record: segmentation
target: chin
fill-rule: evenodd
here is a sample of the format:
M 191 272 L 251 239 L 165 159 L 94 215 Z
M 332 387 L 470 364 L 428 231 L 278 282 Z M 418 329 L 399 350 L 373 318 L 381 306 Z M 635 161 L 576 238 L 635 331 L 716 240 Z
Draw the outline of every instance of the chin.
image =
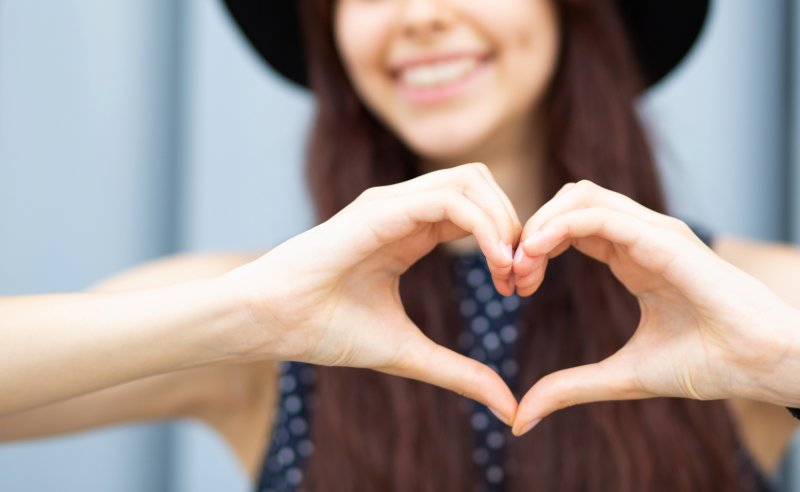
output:
M 470 157 L 480 153 L 478 151 L 487 139 L 473 128 L 469 131 L 457 131 L 452 126 L 424 131 L 417 127 L 414 135 L 408 135 L 403 139 L 406 145 L 421 159 L 432 162 L 441 163 L 446 166 L 462 164 L 470 161 Z

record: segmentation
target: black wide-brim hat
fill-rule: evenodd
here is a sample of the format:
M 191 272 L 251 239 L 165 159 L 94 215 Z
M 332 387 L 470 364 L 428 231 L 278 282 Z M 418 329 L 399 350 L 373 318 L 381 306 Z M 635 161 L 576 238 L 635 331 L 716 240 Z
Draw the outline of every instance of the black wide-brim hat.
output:
M 707 14 L 710 0 L 615 0 L 625 25 L 635 53 L 648 85 L 653 85 L 675 68 L 688 53 L 702 30 Z M 252 45 L 265 61 L 285 77 L 303 86 L 308 86 L 305 60 L 297 4 L 300 0 L 224 0 L 228 10 Z

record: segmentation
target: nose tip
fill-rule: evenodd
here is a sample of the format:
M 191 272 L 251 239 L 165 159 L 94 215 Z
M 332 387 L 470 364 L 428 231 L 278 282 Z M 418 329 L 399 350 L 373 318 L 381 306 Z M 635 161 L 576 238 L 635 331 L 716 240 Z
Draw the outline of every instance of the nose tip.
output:
M 441 0 L 411 0 L 407 2 L 403 18 L 404 23 L 404 27 L 403 31 L 406 36 L 414 38 L 426 37 L 440 33 L 447 30 L 450 25 L 452 16 L 445 2 Z

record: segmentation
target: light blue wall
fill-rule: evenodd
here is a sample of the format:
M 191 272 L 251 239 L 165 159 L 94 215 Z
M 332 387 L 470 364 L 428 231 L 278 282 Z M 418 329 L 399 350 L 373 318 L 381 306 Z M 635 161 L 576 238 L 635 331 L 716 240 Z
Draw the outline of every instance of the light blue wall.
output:
M 183 197 L 181 247 L 191 250 L 248 249 L 262 250 L 312 226 L 312 215 L 302 181 L 303 140 L 311 110 L 310 96 L 272 76 L 249 47 L 244 45 L 240 33 L 234 29 L 219 1 L 203 0 L 186 4 L 187 46 L 185 71 L 184 138 L 183 152 L 185 193 Z M 249 483 L 231 453 L 213 432 L 198 424 L 176 425 L 171 456 L 174 465 L 171 491 L 183 492 L 247 491 Z
M 112 2 L 104 0 L 0 0 L 0 263 L 0 293 L 6 294 L 80 289 L 110 273 L 170 251 L 172 242 L 170 134 L 171 82 L 163 68 L 170 63 L 174 32 L 172 6 L 159 0 Z M 160 490 L 168 477 L 169 445 L 162 425 L 125 427 L 73 437 L 0 447 L 0 490 L 129 491 Z
M 796 28 L 791 31 L 790 38 L 791 47 L 789 57 L 791 70 L 789 77 L 791 87 L 795 88 L 789 101 L 791 114 L 790 116 L 788 137 L 790 142 L 790 173 L 789 188 L 793 191 L 789 193 L 791 215 L 790 219 L 791 237 L 795 243 L 800 243 L 800 93 L 800 68 L 800 28 Z M 800 6 L 795 2 L 790 4 L 790 21 L 793 26 L 800 26 Z M 800 455 L 797 459 L 800 463 Z M 797 480 L 800 484 L 800 476 Z
M 715 231 L 775 239 L 784 238 L 787 214 L 785 196 L 787 134 L 786 129 L 786 58 L 788 53 L 786 19 L 787 4 L 782 1 L 721 0 L 714 3 L 703 35 L 689 59 L 663 83 L 649 93 L 644 102 L 644 111 L 652 126 L 674 213 L 712 227 Z
M 0 294 L 17 294 L 81 289 L 128 266 L 178 250 L 264 249 L 310 226 L 311 216 L 301 181 L 302 138 L 310 110 L 310 97 L 267 76 L 265 70 L 245 48 L 217 1 L 0 0 Z M 233 456 L 215 434 L 197 423 L 128 426 L 76 436 L 0 446 L 0 491 L 35 490 L 87 491 L 245 491 L 250 486 Z
M 171 7 L 158 0 L 116 2 L 81 0 L 7 0 L 0 3 L 0 235 L 3 239 L 3 254 L 0 260 L 0 289 L 22 292 L 79 288 L 109 272 L 165 252 L 171 247 L 171 206 L 170 156 L 173 136 L 170 129 L 172 84 L 163 67 L 170 62 L 173 39 Z
M 187 2 L 186 8 L 188 49 L 185 74 L 184 151 L 186 192 L 183 203 L 182 246 L 195 249 L 263 248 L 303 231 L 312 224 L 312 216 L 304 188 L 301 169 L 304 137 L 311 112 L 311 101 L 309 95 L 272 74 L 243 40 L 242 35 L 236 30 L 220 2 L 213 0 Z
M 0 295 L 80 289 L 127 266 L 177 250 L 264 249 L 311 225 L 311 214 L 301 177 L 302 140 L 312 105 L 309 96 L 273 77 L 242 42 L 216 0 L 0 0 Z M 789 114 L 785 108 L 786 59 L 789 55 L 785 23 L 788 1 L 718 0 L 705 35 L 687 64 L 643 99 L 642 112 L 654 127 L 673 210 L 719 231 L 776 238 L 785 233 L 789 218 L 786 202 L 798 195 L 785 193 Z M 246 491 L 249 485 L 235 458 L 215 434 L 197 423 L 123 427 L 66 438 L 0 446 L 0 491 Z

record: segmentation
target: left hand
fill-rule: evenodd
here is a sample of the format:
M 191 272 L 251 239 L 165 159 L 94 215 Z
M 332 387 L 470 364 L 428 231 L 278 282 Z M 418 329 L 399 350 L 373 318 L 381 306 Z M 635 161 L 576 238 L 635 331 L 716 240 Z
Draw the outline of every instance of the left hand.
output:
M 572 405 L 597 401 L 637 399 L 661 396 L 683 397 L 702 400 L 741 397 L 790 405 L 794 400 L 784 392 L 794 389 L 789 376 L 797 362 L 792 356 L 797 340 L 797 313 L 758 281 L 721 259 L 680 220 L 654 212 L 622 195 L 585 181 L 566 186 L 528 221 L 520 238 L 523 255 L 513 264 L 517 290 L 522 297 L 533 294 L 542 282 L 548 261 L 571 247 L 609 266 L 616 278 L 639 300 L 641 320 L 632 338 L 617 352 L 601 362 L 550 373 L 535 384 L 520 403 L 512 429 L 519 436 L 554 411 Z

